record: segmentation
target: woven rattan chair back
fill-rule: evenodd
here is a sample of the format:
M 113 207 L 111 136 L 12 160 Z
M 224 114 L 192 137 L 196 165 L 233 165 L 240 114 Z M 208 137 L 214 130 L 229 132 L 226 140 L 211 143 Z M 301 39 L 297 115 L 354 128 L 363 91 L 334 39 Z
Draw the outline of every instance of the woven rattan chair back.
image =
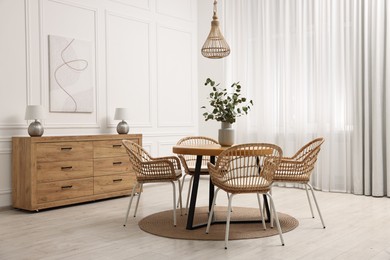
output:
M 189 155 L 179 154 L 178 156 L 180 160 L 183 167 L 185 173 L 182 179 L 182 183 L 181 185 L 183 189 L 184 185 L 184 182 L 187 175 L 191 177 L 189 185 L 187 197 L 186 202 L 186 213 L 188 210 L 189 200 L 190 196 L 192 181 L 193 183 L 193 178 L 195 171 L 195 167 L 197 156 L 195 155 Z M 180 139 L 177 143 L 177 145 L 190 146 L 202 145 L 213 144 L 218 144 L 218 142 L 212 138 L 201 136 L 191 136 Z M 210 156 L 202 156 L 201 170 L 200 174 L 204 175 L 208 174 L 207 164 L 210 160 Z
M 305 145 L 300 149 L 291 157 L 282 157 L 281 162 L 277 170 L 274 175 L 273 182 L 295 183 L 299 183 L 304 185 L 312 216 L 314 219 L 314 214 L 312 206 L 310 197 L 308 191 L 308 187 L 310 190 L 322 223 L 323 228 L 325 228 L 325 224 L 312 186 L 310 183 L 310 179 L 315 167 L 317 160 L 321 147 L 325 140 L 321 137 L 322 138 L 317 138 L 311 141 Z
M 273 179 L 273 175 L 277 168 L 280 162 L 282 154 L 281 148 L 273 144 L 259 143 L 253 143 L 234 146 L 226 150 L 219 155 L 215 167 L 209 167 L 211 178 L 215 185 L 230 193 L 248 193 L 269 190 Z
M 282 245 L 284 245 L 284 242 L 279 221 L 270 191 L 272 186 L 274 172 L 277 170 L 282 156 L 282 151 L 280 147 L 274 144 L 260 143 L 250 143 L 235 146 L 228 148 L 219 155 L 215 165 L 208 163 L 208 167 L 211 179 L 216 188 L 215 195 L 213 199 L 211 213 L 210 211 L 206 233 L 209 233 L 211 222 L 213 218 L 216 199 L 219 191 L 224 190 L 228 195 L 228 204 L 225 235 L 225 249 L 227 249 L 228 241 L 229 237 L 230 219 L 232 208 L 232 200 L 235 195 L 245 193 L 253 193 L 257 195 L 263 226 L 266 230 L 265 219 L 265 211 L 261 204 L 260 194 L 269 198 L 272 211 L 271 216 L 268 216 L 271 222 L 271 227 L 273 227 L 273 216 L 274 216 Z
M 295 182 L 306 183 L 310 181 L 310 178 L 315 166 L 321 146 L 324 142 L 324 138 L 316 138 L 310 142 L 305 145 L 291 157 L 283 157 L 277 171 L 275 173 L 274 177 L 274 181 L 283 182 Z
M 215 140 L 211 138 L 202 136 L 189 136 L 191 137 L 187 137 L 180 139 L 177 143 L 177 145 L 193 146 L 200 145 L 214 144 L 218 144 L 219 143 Z M 183 166 L 185 173 L 190 175 L 194 174 L 195 165 L 196 161 L 196 155 L 178 155 L 179 158 Z M 207 164 L 210 160 L 210 156 L 203 156 L 202 159 L 202 166 L 200 166 L 204 169 L 207 169 Z M 205 174 L 209 172 L 203 170 L 202 173 Z
M 144 183 L 157 182 L 171 182 L 173 189 L 173 223 L 176 227 L 176 190 L 174 182 L 177 181 L 179 186 L 179 191 L 181 191 L 181 187 L 180 178 L 182 174 L 181 171 L 181 165 L 179 159 L 175 156 L 171 156 L 154 158 L 149 154 L 139 145 L 129 140 L 123 140 L 122 142 L 129 156 L 129 159 L 132 164 L 133 169 L 136 174 L 136 184 L 133 188 L 125 219 L 124 227 L 126 224 L 137 186 L 141 190 Z M 141 193 L 139 193 L 135 209 L 134 216 L 135 218 Z M 181 195 L 179 192 L 179 199 L 180 211 L 182 206 L 181 199 Z
M 147 182 L 148 181 L 152 182 L 157 181 L 164 181 L 177 180 L 178 178 L 175 172 L 175 168 L 181 169 L 179 159 L 173 160 L 162 157 L 157 160 L 144 150 L 141 146 L 136 143 L 132 142 L 128 140 L 123 140 L 124 147 L 125 147 L 131 161 L 133 169 L 136 174 L 137 181 Z

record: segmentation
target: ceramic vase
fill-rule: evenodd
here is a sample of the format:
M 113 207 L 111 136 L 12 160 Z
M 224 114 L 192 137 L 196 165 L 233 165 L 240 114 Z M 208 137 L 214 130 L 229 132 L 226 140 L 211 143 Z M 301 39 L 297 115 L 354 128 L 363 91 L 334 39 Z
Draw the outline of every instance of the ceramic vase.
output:
M 231 124 L 227 122 L 221 122 L 221 129 L 219 129 L 218 136 L 218 140 L 220 145 L 225 146 L 231 146 L 234 144 L 235 140 L 235 135 L 233 127 L 232 129 L 232 124 Z

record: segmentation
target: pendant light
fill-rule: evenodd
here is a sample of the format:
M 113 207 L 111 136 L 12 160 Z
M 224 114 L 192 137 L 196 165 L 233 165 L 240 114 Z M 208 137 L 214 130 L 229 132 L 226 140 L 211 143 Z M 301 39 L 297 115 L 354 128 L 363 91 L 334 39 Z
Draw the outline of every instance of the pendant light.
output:
M 209 34 L 201 50 L 202 55 L 207 58 L 216 59 L 223 58 L 229 55 L 230 53 L 230 48 L 226 41 L 225 40 L 220 30 L 219 25 L 219 21 L 217 15 L 217 0 L 214 0 L 213 17 L 212 16 L 213 19 L 211 23 L 211 29 Z

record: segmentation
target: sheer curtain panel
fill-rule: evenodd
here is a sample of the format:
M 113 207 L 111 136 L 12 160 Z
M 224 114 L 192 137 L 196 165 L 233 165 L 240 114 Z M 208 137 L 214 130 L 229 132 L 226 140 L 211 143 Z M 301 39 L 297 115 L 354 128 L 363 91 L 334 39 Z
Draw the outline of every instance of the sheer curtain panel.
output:
M 325 140 L 312 182 L 313 186 L 324 191 L 334 191 L 377 196 L 390 196 L 390 90 L 389 86 L 390 64 L 390 2 L 383 0 L 236 0 L 224 2 L 225 17 L 224 21 L 225 35 L 231 46 L 231 55 L 226 60 L 226 82 L 240 81 L 248 97 L 253 99 L 255 104 L 253 110 L 245 117 L 240 118 L 235 125 L 237 132 L 238 142 L 261 141 L 275 143 L 283 148 L 284 155 L 291 155 L 301 146 L 312 139 L 322 136 Z

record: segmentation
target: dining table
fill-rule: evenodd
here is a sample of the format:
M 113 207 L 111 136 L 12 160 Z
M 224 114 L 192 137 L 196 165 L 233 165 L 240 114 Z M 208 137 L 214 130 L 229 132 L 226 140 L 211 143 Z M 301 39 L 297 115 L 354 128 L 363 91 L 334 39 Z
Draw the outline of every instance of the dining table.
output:
M 176 145 L 172 147 L 172 152 L 176 154 L 189 155 L 195 155 L 196 159 L 194 177 L 192 184 L 192 189 L 190 202 L 187 219 L 186 229 L 190 230 L 205 226 L 208 224 L 204 223 L 194 225 L 194 219 L 196 208 L 196 204 L 199 184 L 201 172 L 201 168 L 203 156 L 209 156 L 211 164 L 215 164 L 215 157 L 221 154 L 222 152 L 231 147 L 232 146 L 222 146 L 218 144 L 198 144 L 196 145 Z M 210 177 L 209 184 L 209 212 L 211 209 L 214 196 L 214 186 Z M 264 199 L 264 203 L 266 211 L 267 216 L 270 216 L 270 211 L 269 207 L 268 202 L 265 195 L 263 195 Z M 267 221 L 269 221 L 269 217 L 267 217 Z

